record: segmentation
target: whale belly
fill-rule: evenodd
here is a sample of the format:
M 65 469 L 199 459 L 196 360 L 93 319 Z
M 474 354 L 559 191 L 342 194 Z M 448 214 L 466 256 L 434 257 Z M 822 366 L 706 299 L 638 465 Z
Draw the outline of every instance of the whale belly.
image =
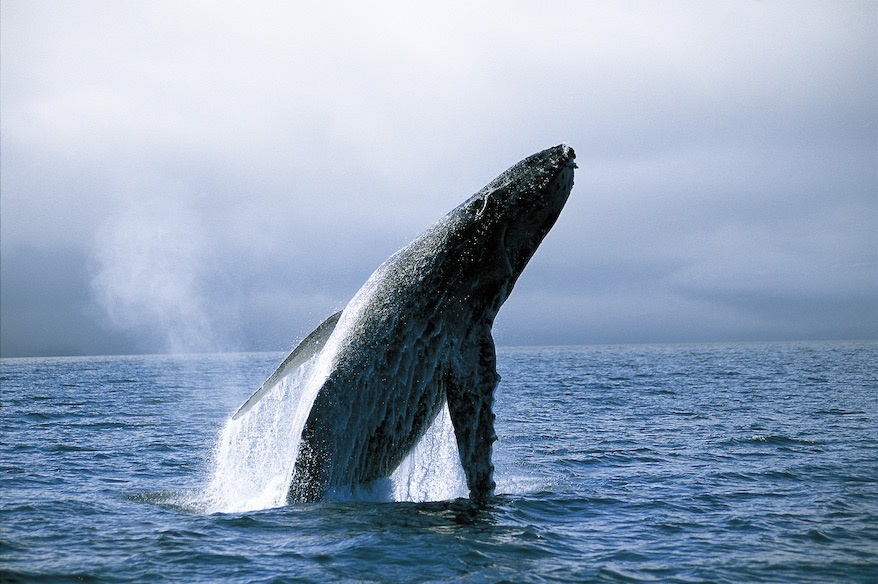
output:
M 413 448 L 439 414 L 446 398 L 438 347 L 421 346 L 419 350 L 408 352 L 387 351 L 387 358 L 365 369 L 357 362 L 336 369 L 319 392 L 305 426 L 288 499 L 293 502 L 312 501 L 322 497 L 327 488 L 357 485 L 389 476 Z

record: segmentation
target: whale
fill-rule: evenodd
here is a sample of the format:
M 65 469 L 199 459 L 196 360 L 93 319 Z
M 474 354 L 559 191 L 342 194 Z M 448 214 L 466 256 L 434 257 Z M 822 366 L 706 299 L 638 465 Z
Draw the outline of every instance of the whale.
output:
M 269 391 L 307 362 L 318 362 L 311 379 L 317 389 L 299 440 L 286 502 L 313 502 L 324 498 L 329 490 L 355 487 L 391 476 L 447 404 L 471 501 L 484 506 L 494 495 L 492 452 L 497 436 L 495 432 L 494 394 L 499 382 L 492 329 L 495 318 L 533 254 L 558 218 L 570 194 L 575 166 L 575 151 L 564 143 L 529 156 L 515 164 L 381 264 L 343 309 L 327 318 L 288 355 L 277 369 L 235 413 L 233 419 L 247 414 Z

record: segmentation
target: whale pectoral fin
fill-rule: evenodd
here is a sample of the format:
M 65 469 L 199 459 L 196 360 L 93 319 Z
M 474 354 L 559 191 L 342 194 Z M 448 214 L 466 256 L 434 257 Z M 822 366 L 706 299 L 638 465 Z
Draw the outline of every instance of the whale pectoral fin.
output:
M 482 505 L 492 496 L 495 486 L 493 479 L 492 446 L 495 441 L 493 403 L 494 391 L 500 378 L 496 371 L 496 358 L 493 340 L 489 330 L 482 337 L 481 342 L 472 348 L 468 359 L 461 360 L 469 365 L 463 371 L 459 366 L 446 375 L 445 384 L 449 412 L 454 428 L 461 462 L 464 469 L 471 500 Z
M 240 408 L 232 417 L 233 420 L 239 418 L 249 411 L 267 392 L 279 383 L 282 378 L 293 371 L 317 353 L 332 333 L 342 313 L 341 310 L 326 319 L 299 344 L 285 359 L 274 372 Z

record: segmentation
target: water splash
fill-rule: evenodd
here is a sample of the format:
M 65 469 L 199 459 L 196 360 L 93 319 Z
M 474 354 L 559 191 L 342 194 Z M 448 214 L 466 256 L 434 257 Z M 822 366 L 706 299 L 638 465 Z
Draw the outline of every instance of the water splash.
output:
M 229 419 L 221 432 L 215 449 L 213 474 L 202 496 L 202 507 L 208 512 L 239 512 L 283 506 L 291 484 L 302 433 L 318 393 L 333 369 L 336 356 L 376 292 L 390 260 L 380 266 L 345 308 L 326 344 L 315 356 L 287 375 L 244 415 L 236 420 Z M 467 496 L 467 490 L 449 412 L 446 404 L 419 442 L 389 478 L 350 488 L 329 490 L 327 498 L 338 500 L 435 501 Z
M 313 399 L 308 399 L 309 379 L 315 368 L 316 356 L 284 378 L 245 415 L 235 420 L 228 419 L 218 438 L 215 448 L 213 473 L 203 495 L 203 502 L 207 512 L 238 512 L 270 508 L 284 505 L 294 467 L 300 439 Z
M 464 471 L 461 465 L 453 427 L 448 408 L 445 404 L 436 419 L 416 446 L 403 461 L 391 477 L 393 485 L 393 500 L 420 502 L 448 500 L 468 496 Z
M 230 513 L 267 509 L 285 505 L 301 440 L 301 435 L 312 406 L 328 372 L 327 358 L 319 353 L 286 377 L 257 403 L 247 414 L 236 420 L 228 419 L 218 438 L 213 457 L 213 470 L 208 484 L 193 505 L 209 513 L 219 512 Z M 417 502 L 446 500 L 466 496 L 467 490 L 448 409 L 445 405 L 421 440 L 389 478 L 345 489 L 332 489 L 326 497 L 333 500 L 384 501 L 406 501 Z
M 469 496 L 464 473 L 461 463 L 449 411 L 446 403 L 418 443 L 389 477 L 366 484 L 343 488 L 331 488 L 326 495 L 326 499 L 336 501 L 421 502 L 443 501 Z

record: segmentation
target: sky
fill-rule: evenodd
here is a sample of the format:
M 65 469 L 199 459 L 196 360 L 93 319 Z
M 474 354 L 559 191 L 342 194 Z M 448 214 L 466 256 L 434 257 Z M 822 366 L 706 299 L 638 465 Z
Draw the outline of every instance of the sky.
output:
M 576 148 L 578 168 L 568 205 L 520 279 L 494 324 L 497 345 L 878 339 L 878 3 L 870 1 L 587 2 L 583 1 L 389 2 L 155 2 L 3 0 L 0 4 L 0 356 L 23 356 L 223 351 L 288 350 L 328 315 L 343 307 L 381 262 L 519 159 L 562 142 Z

